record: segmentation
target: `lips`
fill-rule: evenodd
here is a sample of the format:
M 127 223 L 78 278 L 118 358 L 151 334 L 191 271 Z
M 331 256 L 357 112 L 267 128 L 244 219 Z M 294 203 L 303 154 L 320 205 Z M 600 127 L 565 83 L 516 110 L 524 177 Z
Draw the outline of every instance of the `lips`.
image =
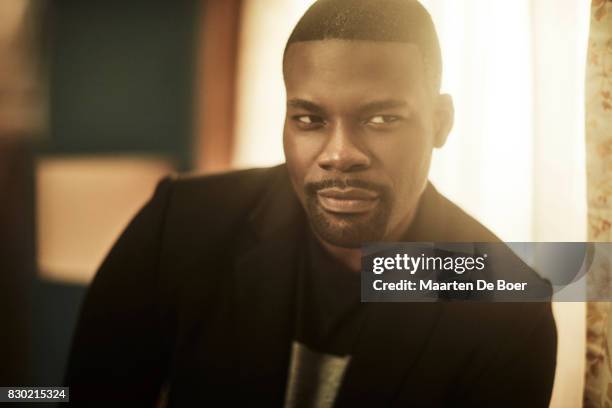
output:
M 378 193 L 366 189 L 356 188 L 338 189 L 340 188 L 328 188 L 317 191 L 317 197 L 318 201 L 322 208 L 332 213 L 349 214 L 356 214 L 368 212 L 374 209 L 379 204 L 379 197 Z

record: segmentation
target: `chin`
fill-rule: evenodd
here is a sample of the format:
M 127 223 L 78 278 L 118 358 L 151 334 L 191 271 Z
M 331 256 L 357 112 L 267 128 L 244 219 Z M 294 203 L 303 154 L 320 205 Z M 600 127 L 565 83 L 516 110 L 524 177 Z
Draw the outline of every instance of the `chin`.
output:
M 346 248 L 360 248 L 364 242 L 374 242 L 383 240 L 386 223 L 381 215 L 376 213 L 370 214 L 342 214 L 330 213 L 318 206 L 309 212 L 310 224 L 317 236 L 331 245 Z

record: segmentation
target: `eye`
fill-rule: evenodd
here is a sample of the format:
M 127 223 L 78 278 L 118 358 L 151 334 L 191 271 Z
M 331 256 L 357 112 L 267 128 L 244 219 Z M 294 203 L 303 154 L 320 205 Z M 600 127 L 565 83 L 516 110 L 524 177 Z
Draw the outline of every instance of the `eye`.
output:
M 323 125 L 325 121 L 322 117 L 314 115 L 296 115 L 292 117 L 292 118 L 297 125 L 299 127 L 307 130 L 311 129 L 315 129 Z
M 314 122 L 312 116 L 308 115 L 304 115 L 302 116 L 298 116 L 297 119 L 299 121 L 302 123 L 307 124 L 311 124 Z
M 383 125 L 388 124 L 399 121 L 401 117 L 394 115 L 377 115 L 368 119 L 367 123 L 373 124 L 376 125 Z

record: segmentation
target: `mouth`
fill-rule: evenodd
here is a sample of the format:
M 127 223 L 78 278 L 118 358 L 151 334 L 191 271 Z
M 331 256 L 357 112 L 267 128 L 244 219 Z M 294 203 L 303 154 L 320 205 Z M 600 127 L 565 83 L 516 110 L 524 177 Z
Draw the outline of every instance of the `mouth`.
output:
M 358 188 L 349 188 L 345 189 L 335 188 L 327 188 L 317 191 L 317 199 L 320 206 L 325 210 L 332 213 L 345 214 L 356 214 L 365 213 L 371 211 L 379 204 L 380 198 L 378 193 L 370 190 Z

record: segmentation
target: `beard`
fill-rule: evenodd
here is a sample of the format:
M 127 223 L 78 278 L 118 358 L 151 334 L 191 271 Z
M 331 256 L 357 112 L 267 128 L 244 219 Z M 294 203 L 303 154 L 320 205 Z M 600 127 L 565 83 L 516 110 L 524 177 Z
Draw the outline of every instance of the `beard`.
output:
M 391 212 L 391 196 L 389 188 L 382 185 L 357 179 L 329 179 L 318 182 L 310 182 L 305 185 L 305 207 L 311 227 L 320 238 L 335 246 L 350 248 L 357 248 L 366 242 L 382 241 L 385 237 Z M 374 209 L 365 213 L 347 214 L 330 212 L 321 207 L 318 198 L 317 191 L 330 187 L 345 188 L 352 187 L 370 190 L 378 193 L 379 201 Z

